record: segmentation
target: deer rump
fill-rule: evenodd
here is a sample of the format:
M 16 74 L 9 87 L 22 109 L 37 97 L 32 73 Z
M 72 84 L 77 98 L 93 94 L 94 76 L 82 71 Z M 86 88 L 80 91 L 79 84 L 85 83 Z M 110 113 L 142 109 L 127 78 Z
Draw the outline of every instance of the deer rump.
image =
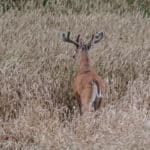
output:
M 81 87 L 78 87 L 78 89 L 83 89 L 78 91 L 81 91 L 76 93 L 78 96 L 78 100 L 81 113 L 83 113 L 83 112 L 88 110 L 92 111 L 96 111 L 100 106 L 102 98 L 102 92 L 99 82 L 96 80 L 92 80 L 88 81 L 84 78 L 82 78 L 81 82 L 79 82 L 83 84 L 77 84 Z

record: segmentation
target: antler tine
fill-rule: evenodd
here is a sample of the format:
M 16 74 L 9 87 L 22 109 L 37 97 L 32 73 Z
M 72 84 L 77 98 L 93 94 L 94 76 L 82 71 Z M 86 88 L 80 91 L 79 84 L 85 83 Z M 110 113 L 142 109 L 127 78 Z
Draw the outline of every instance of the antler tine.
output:
M 63 41 L 74 44 L 77 48 L 79 46 L 78 42 L 74 41 L 70 39 L 70 31 L 68 31 L 66 36 L 65 32 L 62 36 L 63 36 Z
M 93 43 L 92 42 L 94 38 L 94 34 L 92 34 L 92 37 L 89 43 Z
M 63 41 L 67 42 L 70 36 L 70 32 L 67 32 L 67 36 L 64 32 L 63 35 L 62 33 Z
M 79 34 L 76 39 L 77 44 L 78 43 L 80 38 L 80 34 Z
M 70 37 L 70 31 L 68 31 L 67 34 L 67 38 L 69 41 Z
M 94 39 L 94 34 L 92 34 L 92 38 L 90 40 L 86 45 L 87 49 L 90 49 L 92 45 L 92 43 Z
M 104 35 L 104 33 L 103 32 L 99 32 L 95 35 L 93 34 L 91 39 L 86 45 L 87 49 L 90 49 L 92 45 L 96 44 L 96 43 L 100 42 Z
M 94 43 L 96 44 L 97 43 L 103 38 L 104 34 L 103 32 L 100 32 L 96 34 Z

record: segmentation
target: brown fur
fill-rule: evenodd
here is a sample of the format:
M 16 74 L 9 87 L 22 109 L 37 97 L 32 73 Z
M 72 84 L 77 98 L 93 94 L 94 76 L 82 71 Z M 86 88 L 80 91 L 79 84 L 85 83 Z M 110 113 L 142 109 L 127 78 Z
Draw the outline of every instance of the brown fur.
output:
M 79 105 L 81 115 L 84 112 L 89 110 L 89 105 L 92 93 L 93 87 L 93 82 L 91 81 L 95 81 L 99 91 L 101 88 L 102 93 L 105 93 L 105 85 L 103 81 L 100 76 L 96 73 L 90 63 L 89 57 L 87 52 L 82 52 L 79 54 L 80 60 L 79 67 L 80 67 L 79 71 L 74 81 L 74 93 Z
M 76 55 L 75 54 L 74 57 L 74 59 L 77 54 L 79 57 L 79 71 L 75 79 L 74 84 L 74 90 L 75 96 L 78 102 L 81 114 L 86 111 L 87 111 L 92 108 L 92 110 L 94 105 L 94 110 L 98 109 L 100 105 L 101 101 L 101 97 L 102 98 L 99 92 L 101 91 L 102 92 L 101 94 L 105 92 L 105 85 L 103 81 L 99 75 L 94 71 L 93 67 L 91 67 L 90 60 L 88 54 L 88 52 L 93 45 L 99 42 L 100 42 L 103 37 L 104 33 L 102 32 L 98 32 L 95 36 L 93 33 L 92 37 L 89 42 L 85 42 L 80 36 L 80 33 L 77 37 L 75 41 L 70 38 L 70 33 L 69 30 L 66 34 L 64 33 L 63 32 L 62 37 L 63 41 L 73 44 L 76 46 L 76 51 L 75 49 Z M 92 91 L 94 90 L 92 89 L 96 90 L 97 87 L 97 91 Z M 96 84 L 96 88 L 95 87 L 94 83 Z

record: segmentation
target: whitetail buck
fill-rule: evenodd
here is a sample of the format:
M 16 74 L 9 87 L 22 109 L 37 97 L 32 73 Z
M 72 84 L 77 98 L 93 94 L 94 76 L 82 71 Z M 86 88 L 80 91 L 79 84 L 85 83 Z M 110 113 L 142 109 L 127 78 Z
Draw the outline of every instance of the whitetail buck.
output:
M 91 65 L 90 60 L 88 54 L 88 52 L 93 45 L 99 42 L 100 42 L 103 37 L 103 32 L 97 33 L 96 35 L 92 35 L 92 37 L 90 41 L 86 43 L 83 40 L 80 36 L 81 35 L 78 35 L 75 41 L 70 39 L 70 32 L 65 33 L 63 35 L 63 41 L 71 43 L 75 45 L 76 47 L 75 51 L 76 53 L 74 57 L 77 56 L 78 56 L 79 60 L 79 70 L 77 75 L 74 81 L 74 93 L 79 105 L 80 113 L 81 114 L 82 114 L 86 111 L 97 110 L 100 106 L 103 95 L 105 92 L 105 85 L 102 79 L 101 78 L 95 71 Z

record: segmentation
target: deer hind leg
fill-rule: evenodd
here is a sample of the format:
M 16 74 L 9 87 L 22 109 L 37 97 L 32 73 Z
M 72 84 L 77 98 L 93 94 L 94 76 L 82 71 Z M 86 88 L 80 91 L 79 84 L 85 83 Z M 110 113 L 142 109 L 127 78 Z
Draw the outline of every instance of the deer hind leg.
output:
M 96 97 L 96 100 L 94 102 L 94 108 L 95 112 L 101 105 L 102 99 L 102 97 Z
M 91 107 L 94 108 L 95 111 L 100 107 L 102 99 L 102 95 L 101 90 L 97 81 L 93 81 L 92 84 L 92 92 L 90 102 Z
M 95 110 L 97 110 L 101 105 L 103 94 L 102 96 L 101 88 L 99 88 L 98 94 L 97 94 L 95 106 Z
M 84 98 L 84 95 L 81 99 L 81 115 L 84 113 L 89 111 L 89 107 L 88 100 L 87 98 Z
M 76 93 L 75 96 L 76 99 L 79 107 L 80 115 L 82 115 L 82 110 L 81 109 L 82 105 L 81 102 L 80 95 Z
M 90 86 L 86 88 L 82 91 L 81 96 L 81 112 L 84 113 L 90 111 L 90 106 L 89 108 L 91 95 L 92 90 Z
M 89 108 L 91 111 L 95 111 L 97 108 L 98 99 L 97 98 L 98 92 L 97 85 L 94 81 L 90 82 L 92 83 L 91 94 L 89 106 Z

